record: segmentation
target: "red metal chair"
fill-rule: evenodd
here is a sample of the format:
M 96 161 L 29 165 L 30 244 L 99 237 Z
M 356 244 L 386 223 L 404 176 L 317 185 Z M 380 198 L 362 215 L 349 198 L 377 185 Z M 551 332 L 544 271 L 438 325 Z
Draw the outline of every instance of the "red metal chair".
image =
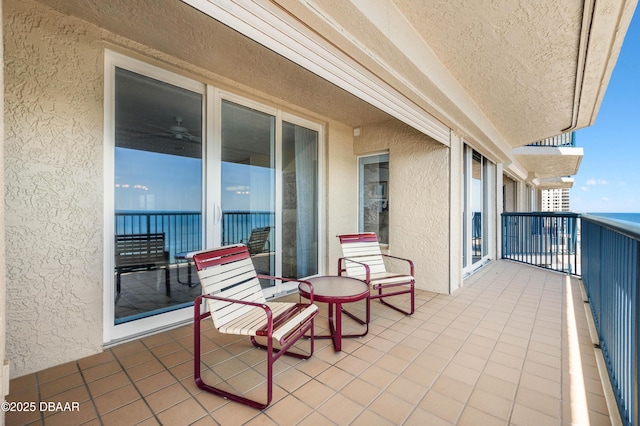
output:
M 283 354 L 305 359 L 312 356 L 314 348 L 313 324 L 318 311 L 311 295 L 310 303 L 266 302 L 258 278 L 281 280 L 285 279 L 256 274 L 248 249 L 243 245 L 233 245 L 197 253 L 193 257 L 201 283 L 203 295 L 198 297 L 194 303 L 194 345 L 195 359 L 194 363 L 195 381 L 199 388 L 217 395 L 263 410 L 270 404 L 272 397 L 273 363 Z M 222 333 L 251 336 L 252 345 L 265 349 L 267 353 L 267 399 L 265 404 L 205 383 L 201 375 L 200 322 L 210 316 L 213 320 L 215 328 Z M 308 354 L 297 353 L 288 350 L 305 334 L 309 337 L 310 349 Z M 208 312 L 202 312 L 202 300 L 206 301 Z M 266 345 L 257 342 L 256 337 L 266 338 Z M 313 290 L 312 284 L 306 281 L 288 280 L 303 282 Z M 274 340 L 281 346 L 274 348 Z
M 358 234 L 346 234 L 338 236 L 341 244 L 343 255 L 338 261 L 338 275 L 344 275 L 359 279 L 369 284 L 371 288 L 377 292 L 371 295 L 370 299 L 380 299 L 381 303 L 407 315 L 413 314 L 415 309 L 415 299 L 414 288 L 415 284 L 414 273 L 414 263 L 408 259 L 382 254 L 380 248 L 376 233 L 360 233 Z M 408 274 L 402 274 L 387 271 L 384 260 L 385 257 L 406 262 L 408 266 Z M 386 301 L 387 297 L 410 294 L 410 306 L 408 310 L 401 308 Z

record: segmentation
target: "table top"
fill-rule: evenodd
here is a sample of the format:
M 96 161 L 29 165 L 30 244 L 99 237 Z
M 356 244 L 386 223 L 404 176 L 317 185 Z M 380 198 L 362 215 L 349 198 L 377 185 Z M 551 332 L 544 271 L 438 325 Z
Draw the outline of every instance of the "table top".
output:
M 365 298 L 369 295 L 370 290 L 368 285 L 362 281 L 344 276 L 322 276 L 311 278 L 305 280 L 312 283 L 314 292 L 314 299 L 321 302 L 325 302 L 344 303 L 344 302 L 361 300 Z M 305 283 L 300 283 L 299 288 L 301 295 L 306 298 L 309 296 L 309 286 Z

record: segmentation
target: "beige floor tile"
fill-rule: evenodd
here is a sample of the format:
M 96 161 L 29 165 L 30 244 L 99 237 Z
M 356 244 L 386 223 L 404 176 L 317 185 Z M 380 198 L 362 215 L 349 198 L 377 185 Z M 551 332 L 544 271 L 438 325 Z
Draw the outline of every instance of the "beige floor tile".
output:
M 127 385 L 131 383 L 129 377 L 122 371 L 116 373 L 87 383 L 88 388 L 94 398 L 109 392 Z
M 316 377 L 316 381 L 317 380 L 335 390 L 340 390 L 354 378 L 354 375 L 348 373 L 343 370 L 333 366 L 331 367 L 325 370 Z
M 487 374 L 497 378 L 511 383 L 516 384 L 520 381 L 521 374 L 521 370 L 518 368 L 511 368 L 493 361 L 489 361 L 483 371 L 483 374 Z
M 36 373 L 38 382 L 42 385 L 42 384 L 65 377 L 66 376 L 75 374 L 79 372 L 79 370 L 76 362 L 70 362 L 64 364 L 40 371 L 41 372 Z
M 56 411 L 49 413 L 45 413 L 45 423 L 47 426 L 51 425 L 55 426 L 58 425 L 63 426 L 84 425 L 92 421 L 97 420 L 97 414 L 91 402 L 87 401 L 88 402 L 81 403 L 78 410 L 66 411 Z
M 424 397 L 428 389 L 423 384 L 419 384 L 403 377 L 399 377 L 386 388 L 386 392 L 394 395 L 414 406 Z
M 137 400 L 141 398 L 135 387 L 131 384 L 104 394 L 98 397 L 94 398 L 95 405 L 100 415 L 103 415 L 129 404 L 133 401 Z
M 85 380 L 89 382 L 103 378 L 122 371 L 120 364 L 117 360 L 113 359 L 111 360 L 94 366 L 83 370 L 82 374 Z
M 418 407 L 413 411 L 405 422 L 403 426 L 422 426 L 426 425 L 433 426 L 449 426 L 455 423 L 446 420 L 428 411 Z
M 471 407 L 491 415 L 491 417 L 500 419 L 504 422 L 509 419 L 511 409 L 513 404 L 511 400 L 496 395 L 480 389 L 475 389 L 471 395 L 467 404 L 468 407 Z
M 335 423 L 340 424 L 350 424 L 354 419 L 360 415 L 364 409 L 361 405 L 341 395 L 334 395 L 317 409 L 318 412 Z
M 167 371 L 162 371 L 151 376 L 145 378 L 134 383 L 141 394 L 145 396 L 158 391 L 177 382 L 177 379 Z
M 485 426 L 502 426 L 508 423 L 504 420 L 482 411 L 472 406 L 467 406 L 462 413 L 458 421 L 456 422 L 457 426 L 476 426 L 480 425 Z
M 462 365 L 452 362 L 443 370 L 442 375 L 446 376 L 471 386 L 474 386 L 477 380 L 480 375 L 480 371 L 472 369 Z
M 518 426 L 523 425 L 552 425 L 559 424 L 560 419 L 554 416 L 550 416 L 546 414 L 516 403 L 514 406 L 511 418 L 511 424 Z
M 555 398 L 561 398 L 561 385 L 559 382 L 538 376 L 527 373 L 523 373 L 520 382 L 520 386 L 523 387 L 541 392 Z
M 461 413 L 464 408 L 464 404 L 461 402 L 436 391 L 432 389 L 426 395 L 420 403 L 419 407 L 428 412 L 452 424 L 456 422 Z
M 390 372 L 386 369 L 381 368 L 376 365 L 373 365 L 358 376 L 358 377 L 367 382 L 380 389 L 386 388 L 397 376 L 397 375 Z
M 328 426 L 332 425 L 336 425 L 338 424 L 333 422 L 318 412 L 315 411 L 301 421 L 297 426 L 313 426 L 324 425 Z M 256 421 L 256 424 L 262 424 L 269 425 L 269 419 L 264 423 L 260 423 Z M 254 422 L 250 422 L 247 424 L 252 425 Z M 275 421 L 273 424 L 276 425 Z
M 115 346 L 109 350 L 119 359 L 141 352 L 147 352 L 147 347 L 143 344 L 141 340 L 135 340 L 119 345 Z
M 277 375 L 274 380 L 277 381 L 278 385 L 280 386 L 289 392 L 292 393 L 300 387 L 311 380 L 312 378 L 299 370 L 294 368 L 290 368 L 282 373 Z
M 204 409 L 193 399 L 187 399 L 156 415 L 161 423 L 162 424 L 167 425 L 190 424 L 208 415 Z
M 294 394 L 299 400 L 312 407 L 317 407 L 326 401 L 336 393 L 336 391 L 316 380 L 310 380 L 295 391 Z M 355 379 L 346 387 L 359 380 L 360 379 Z
M 126 353 L 119 357 L 118 359 L 121 365 L 126 369 L 130 368 L 152 361 L 156 359 L 154 355 L 148 350 L 145 350 L 137 352 L 131 353 Z
M 370 410 L 365 410 L 349 425 L 354 426 L 369 426 L 373 425 L 380 426 L 392 426 L 396 424 L 384 418 L 378 414 Z
M 420 366 L 415 364 L 411 364 L 402 372 L 400 376 L 420 385 L 426 389 L 432 386 L 440 373 L 431 369 Z
M 441 375 L 432 386 L 431 389 L 460 402 L 466 402 L 474 388 L 474 386 L 468 384 L 447 376 Z
M 296 424 L 312 413 L 313 409 L 303 401 L 292 395 L 289 395 L 268 408 L 268 416 L 278 424 L 282 425 L 287 424 Z
M 406 401 L 391 393 L 385 392 L 380 395 L 368 408 L 369 410 L 374 412 L 396 424 L 402 424 L 406 418 L 410 415 L 413 410 L 415 405 Z
M 562 402 L 558 399 L 536 390 L 520 387 L 518 391 L 515 402 L 516 403 L 534 410 L 548 415 L 552 417 L 560 418 L 562 407 Z
M 83 380 L 81 375 L 79 372 L 75 372 L 44 383 L 40 385 L 40 395 L 43 400 L 47 400 L 55 395 L 73 388 L 83 385 Z
M 146 401 L 154 412 L 158 413 L 167 409 L 190 397 L 190 395 L 180 383 L 174 383 L 144 397 Z
M 515 397 L 517 385 L 495 377 L 487 374 L 482 374 L 479 378 L 476 384 L 476 388 L 480 389 L 492 394 L 511 400 Z
M 78 360 L 78 365 L 81 370 L 85 370 L 99 365 L 108 362 L 115 360 L 115 355 L 114 357 L 113 353 L 109 350 L 104 351 L 104 352 Z
M 457 425 L 478 424 L 571 424 L 578 409 L 594 425 L 610 423 L 583 309 L 575 313 L 587 405 L 572 404 L 566 352 L 564 306 L 564 276 L 513 262 L 496 261 L 466 279 L 463 287 L 451 296 L 417 290 L 415 315 L 405 316 L 374 302 L 369 334 L 359 339 L 343 339 L 343 351 L 336 353 L 330 340 L 318 339 L 313 357 L 306 361 L 284 356 L 274 364 L 273 404 L 262 412 L 200 390 L 193 381 L 193 326 L 186 326 L 110 348 L 103 353 L 12 380 L 7 401 L 80 400 L 82 413 L 6 412 L 7 424 L 58 424 L 136 424 L 147 425 L 192 423 L 197 425 L 354 424 Z M 251 399 L 266 400 L 266 371 L 265 352 L 254 348 L 246 337 L 218 334 L 209 321 L 202 322 L 203 377 L 217 384 L 227 378 L 226 386 L 241 389 Z M 326 305 L 322 305 L 315 331 L 326 333 Z M 356 329 L 355 324 L 345 319 L 345 329 Z

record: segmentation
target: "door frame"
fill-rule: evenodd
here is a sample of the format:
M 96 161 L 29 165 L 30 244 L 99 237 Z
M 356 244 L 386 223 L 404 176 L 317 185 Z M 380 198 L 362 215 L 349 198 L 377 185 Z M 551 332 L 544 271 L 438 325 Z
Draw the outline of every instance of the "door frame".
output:
M 302 126 L 318 132 L 318 274 L 324 273 L 325 265 L 325 241 L 324 237 L 325 223 L 325 125 L 302 117 L 178 74 L 109 49 L 105 49 L 104 60 L 104 123 L 103 168 L 104 172 L 103 251 L 103 343 L 109 345 L 188 322 L 192 319 L 192 309 L 183 308 L 115 325 L 115 309 L 113 298 L 115 288 L 114 269 L 114 219 L 115 197 L 114 191 L 115 155 L 115 68 L 121 68 L 202 94 L 203 98 L 202 137 L 203 146 L 202 165 L 202 239 L 204 248 L 216 247 L 221 244 L 220 222 L 221 218 L 221 192 L 216 190 L 221 185 L 221 107 L 223 99 L 273 115 L 276 119 L 275 138 L 275 183 L 276 187 L 275 202 L 276 231 L 275 236 L 276 276 L 281 275 L 282 257 L 282 121 Z M 265 298 L 296 291 L 298 284 L 289 282 L 277 282 L 275 286 L 265 291 Z

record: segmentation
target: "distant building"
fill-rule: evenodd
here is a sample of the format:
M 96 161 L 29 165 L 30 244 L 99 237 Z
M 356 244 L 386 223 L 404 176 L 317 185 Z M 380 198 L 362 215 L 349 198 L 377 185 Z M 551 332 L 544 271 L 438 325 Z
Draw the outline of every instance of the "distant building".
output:
M 560 189 L 548 189 L 542 191 L 542 211 L 561 211 L 563 212 L 570 211 L 570 188 L 562 188 Z

